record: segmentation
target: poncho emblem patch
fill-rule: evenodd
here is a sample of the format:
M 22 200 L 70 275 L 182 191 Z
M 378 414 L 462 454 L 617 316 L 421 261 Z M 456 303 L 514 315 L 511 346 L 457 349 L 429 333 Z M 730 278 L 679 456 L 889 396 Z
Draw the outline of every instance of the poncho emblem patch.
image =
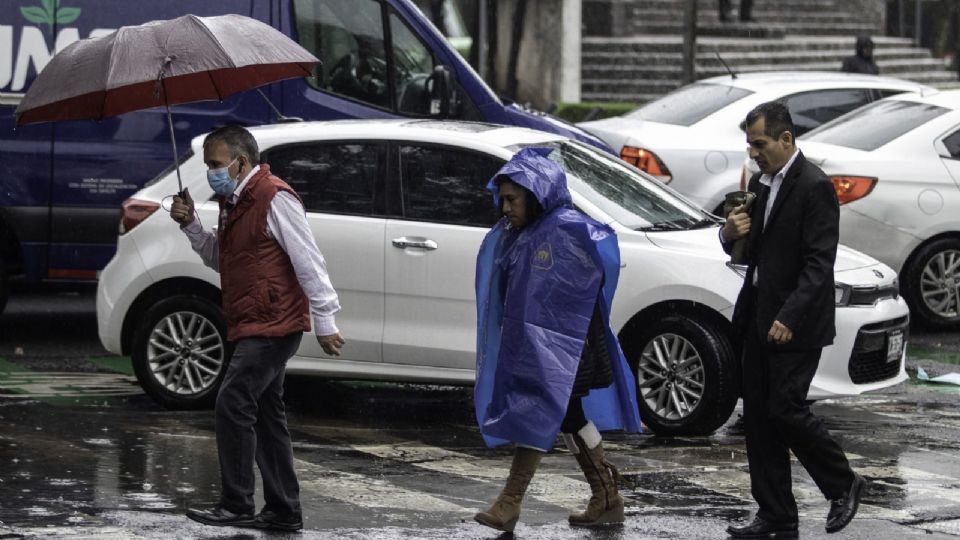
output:
M 549 270 L 553 265 L 552 249 L 549 243 L 545 242 L 538 247 L 533 256 L 531 262 L 532 267 L 543 270 Z

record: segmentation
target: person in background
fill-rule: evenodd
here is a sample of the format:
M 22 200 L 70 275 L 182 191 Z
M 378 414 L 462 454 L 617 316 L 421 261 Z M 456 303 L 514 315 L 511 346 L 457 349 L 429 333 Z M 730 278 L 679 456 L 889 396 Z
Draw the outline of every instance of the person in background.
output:
M 842 72 L 878 75 L 879 69 L 873 58 L 874 44 L 872 40 L 869 36 L 861 36 L 857 38 L 855 46 L 855 54 L 844 59 L 841 68 Z
M 313 329 L 324 352 L 338 356 L 344 341 L 335 324 L 334 314 L 341 308 L 327 273 L 325 262 L 313 239 L 301 200 L 291 187 L 270 173 L 270 165 L 260 164 L 257 142 L 247 130 L 238 126 L 226 126 L 209 133 L 203 144 L 208 181 L 220 203 L 220 225 L 213 231 L 206 231 L 199 222 L 191 196 L 187 191 L 174 198 L 170 216 L 178 223 L 205 264 L 220 273 L 228 340 L 235 346 L 215 404 L 215 427 L 221 477 L 220 504 L 209 510 L 190 509 L 186 515 L 199 523 L 296 531 L 302 528 L 302 511 L 283 399 L 283 383 L 287 361 L 298 349 L 303 333 Z M 254 517 L 255 461 L 263 479 L 265 507 Z
M 753 0 L 740 0 L 739 7 L 739 20 L 742 22 L 757 22 L 752 16 Z M 731 0 L 719 0 L 718 6 L 719 10 L 719 19 L 723 22 L 729 22 L 731 19 L 731 10 L 732 12 Z
M 624 501 L 617 488 L 618 470 L 606 460 L 599 431 L 620 428 L 632 433 L 640 430 L 635 381 L 609 324 L 609 312 L 619 273 L 619 249 L 614 231 L 573 208 L 563 169 L 548 157 L 551 148 L 527 148 L 517 153 L 487 185 L 504 217 L 487 233 L 478 255 L 476 286 L 478 309 L 477 378 L 475 404 L 479 427 L 488 446 L 515 444 L 513 461 L 505 487 L 489 509 L 475 515 L 477 522 L 502 531 L 512 531 L 519 518 L 522 498 L 545 452 L 551 449 L 559 432 L 587 478 L 592 494 L 585 512 L 568 516 L 570 525 L 590 527 L 624 522 Z

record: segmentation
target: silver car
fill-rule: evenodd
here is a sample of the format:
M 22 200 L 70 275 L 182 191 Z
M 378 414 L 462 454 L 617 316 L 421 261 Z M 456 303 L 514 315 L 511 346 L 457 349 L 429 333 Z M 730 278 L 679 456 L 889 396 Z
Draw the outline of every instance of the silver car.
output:
M 880 101 L 844 116 L 811 132 L 797 142 L 801 150 L 833 179 L 841 204 L 841 242 L 876 258 L 898 271 L 902 292 L 915 319 L 932 328 L 960 328 L 960 162 L 960 90 L 919 94 L 903 94 Z
M 683 87 L 624 116 L 578 124 L 611 146 L 626 161 L 659 178 L 700 206 L 717 214 L 725 193 L 739 188 L 746 145 L 744 132 L 738 129 L 748 112 L 761 102 L 784 100 L 791 112 L 799 135 L 857 108 L 885 97 L 905 92 L 934 90 L 914 82 L 892 78 L 829 72 L 761 72 L 705 79 Z

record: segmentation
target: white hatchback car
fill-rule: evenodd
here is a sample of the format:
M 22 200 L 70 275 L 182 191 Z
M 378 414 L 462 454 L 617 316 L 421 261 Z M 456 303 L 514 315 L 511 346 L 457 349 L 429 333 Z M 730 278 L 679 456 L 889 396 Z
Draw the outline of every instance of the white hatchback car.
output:
M 764 101 L 784 100 L 790 110 L 799 135 L 845 113 L 882 98 L 908 91 L 933 91 L 933 89 L 910 81 L 876 76 L 828 72 L 759 72 L 709 78 L 683 87 L 626 115 L 578 124 L 615 149 L 624 160 L 659 178 L 700 206 L 719 215 L 725 193 L 739 189 L 746 145 L 744 132 L 739 127 L 750 110 Z
M 841 242 L 877 258 L 899 272 L 902 291 L 914 317 L 928 327 L 960 329 L 960 169 L 960 90 L 923 94 L 901 94 L 857 110 L 805 135 L 797 143 L 807 157 L 817 164 L 833 179 L 841 204 Z M 756 165 L 748 160 L 748 171 L 756 171 Z
M 471 384 L 475 379 L 475 258 L 483 236 L 496 218 L 485 183 L 522 146 L 547 146 L 567 172 L 574 203 L 581 210 L 618 231 L 623 268 L 611 319 L 638 379 L 639 409 L 646 424 L 659 433 L 708 434 L 728 419 L 738 398 L 739 363 L 733 358 L 728 336 L 733 305 L 743 278 L 719 247 L 717 220 L 654 179 L 619 160 L 574 141 L 532 130 L 473 123 L 400 120 L 289 124 L 251 129 L 273 171 L 299 191 L 343 308 L 336 320 L 348 342 L 340 358 L 325 357 L 315 339 L 304 339 L 288 371 L 336 377 Z M 96 298 L 100 338 L 108 351 L 130 355 L 139 380 L 150 395 L 167 406 L 188 408 L 212 401 L 229 357 L 220 308 L 219 276 L 203 265 L 178 227 L 160 207 L 163 199 L 176 191 L 176 177 L 168 171 L 125 203 L 117 254 L 102 273 Z M 902 382 L 908 309 L 897 295 L 896 276 L 890 268 L 856 252 L 842 250 L 836 267 L 838 340 L 826 351 L 809 394 L 811 399 L 858 394 Z M 181 166 L 185 185 L 201 204 L 197 210 L 204 225 L 216 224 L 217 206 L 205 178 L 200 137 Z

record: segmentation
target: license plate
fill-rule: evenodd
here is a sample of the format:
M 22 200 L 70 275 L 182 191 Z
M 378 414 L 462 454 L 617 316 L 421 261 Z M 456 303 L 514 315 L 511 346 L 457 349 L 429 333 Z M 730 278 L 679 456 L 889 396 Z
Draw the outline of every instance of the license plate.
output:
M 894 330 L 889 333 L 887 339 L 887 362 L 899 361 L 902 356 L 903 348 L 903 330 Z

